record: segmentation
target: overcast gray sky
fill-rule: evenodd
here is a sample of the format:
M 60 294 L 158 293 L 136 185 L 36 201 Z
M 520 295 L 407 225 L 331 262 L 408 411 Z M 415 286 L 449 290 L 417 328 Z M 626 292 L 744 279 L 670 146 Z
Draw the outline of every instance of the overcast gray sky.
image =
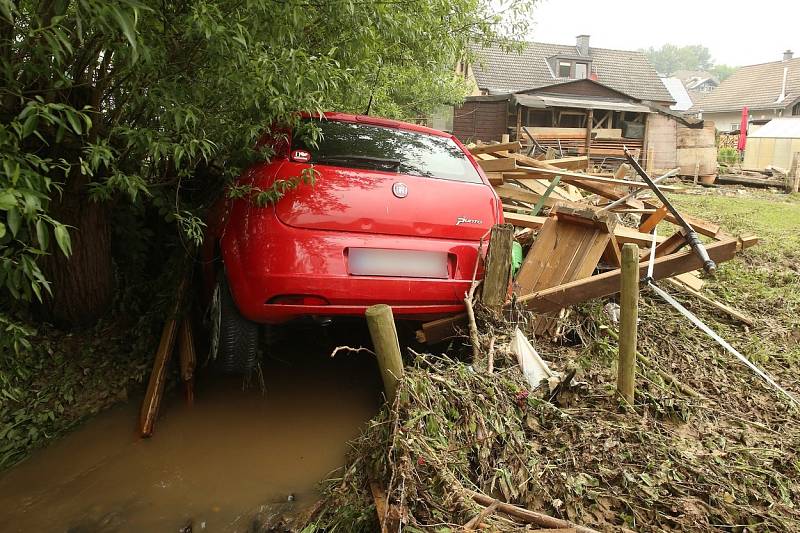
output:
M 800 57 L 800 0 L 591 0 L 540 0 L 531 15 L 535 23 L 530 40 L 563 44 L 573 43 L 575 35 L 583 33 L 591 35 L 591 46 L 621 49 L 635 49 L 671 43 L 678 45 L 701 44 L 708 48 L 716 62 L 737 66 L 781 60 L 783 50 L 791 49 Z

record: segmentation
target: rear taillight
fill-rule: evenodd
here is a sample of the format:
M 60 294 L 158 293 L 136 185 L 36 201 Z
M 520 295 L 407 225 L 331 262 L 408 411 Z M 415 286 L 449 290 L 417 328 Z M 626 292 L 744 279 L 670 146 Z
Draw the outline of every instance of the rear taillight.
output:
M 325 305 L 329 305 L 329 302 L 324 298 L 318 296 L 308 295 L 280 295 L 274 297 L 269 300 L 268 304 L 287 305 L 320 306 Z

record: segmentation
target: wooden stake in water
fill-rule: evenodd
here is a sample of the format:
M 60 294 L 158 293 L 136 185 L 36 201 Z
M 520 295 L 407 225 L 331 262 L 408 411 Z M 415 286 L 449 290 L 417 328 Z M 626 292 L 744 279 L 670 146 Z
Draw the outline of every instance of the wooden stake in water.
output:
M 397 390 L 398 382 L 403 376 L 403 363 L 395 324 L 391 307 L 384 304 L 379 304 L 368 307 L 365 313 L 368 326 L 377 358 L 385 390 L 387 400 L 390 404 L 394 402 Z

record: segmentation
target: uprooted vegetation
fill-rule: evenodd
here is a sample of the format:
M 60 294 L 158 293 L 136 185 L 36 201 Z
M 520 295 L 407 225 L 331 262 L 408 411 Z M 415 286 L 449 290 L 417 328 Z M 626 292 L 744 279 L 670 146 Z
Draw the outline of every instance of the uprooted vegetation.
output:
M 317 524 L 329 531 L 379 530 L 370 483 L 386 488 L 390 519 L 405 521 L 405 530 L 451 531 L 461 528 L 483 509 L 468 495 L 471 490 L 600 530 L 632 529 L 646 531 L 678 530 L 787 531 L 800 529 L 800 513 L 796 508 L 800 467 L 800 415 L 782 397 L 673 310 L 644 289 L 640 303 L 639 350 L 650 362 L 638 365 L 636 405 L 628 406 L 614 395 L 616 344 L 609 332 L 615 329 L 600 299 L 576 308 L 564 326 L 573 343 L 537 341 L 537 349 L 556 371 L 577 370 L 570 389 L 553 396 L 541 390 L 530 391 L 507 348 L 510 325 L 483 320 L 482 331 L 496 335 L 495 370 L 490 375 L 484 363 L 470 365 L 454 353 L 450 356 L 414 355 L 395 405 L 384 408 L 354 444 L 350 460 L 342 476 L 326 484 L 327 502 Z M 796 311 L 800 298 L 798 267 L 800 207 L 796 198 L 765 194 L 743 199 L 711 194 L 674 198 L 687 211 L 712 218 L 734 230 L 758 232 L 763 243 L 721 267 L 716 278 L 707 282 L 710 293 L 754 317 L 755 325 L 750 329 L 685 294 L 674 293 L 679 300 L 794 394 L 800 393 L 796 376 L 800 362 L 800 323 Z M 495 511 L 482 521 L 497 530 L 518 530 L 522 525 Z M 683 391 L 663 379 L 669 373 L 683 385 Z M 692 388 L 699 396 L 685 393 Z

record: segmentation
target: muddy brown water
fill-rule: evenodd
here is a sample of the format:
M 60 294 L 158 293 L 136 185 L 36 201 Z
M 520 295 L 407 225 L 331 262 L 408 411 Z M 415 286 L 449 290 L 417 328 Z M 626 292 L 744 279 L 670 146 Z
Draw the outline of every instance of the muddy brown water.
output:
M 290 507 L 311 506 L 318 498 L 318 483 L 344 464 L 348 441 L 357 436 L 363 424 L 377 412 L 380 399 L 380 379 L 372 356 L 341 354 L 331 360 L 330 348 L 338 343 L 312 328 L 300 331 L 301 343 L 284 344 L 273 352 L 279 359 L 265 363 L 265 392 L 255 385 L 243 391 L 241 378 L 224 377 L 208 371 L 198 381 L 194 406 L 186 406 L 178 389 L 168 392 L 152 439 L 140 440 L 135 433 L 139 398 L 98 415 L 68 435 L 31 455 L 25 462 L 0 475 L 0 532 L 177 532 L 191 521 L 194 531 L 249 531 L 255 514 L 261 505 L 291 501 Z

